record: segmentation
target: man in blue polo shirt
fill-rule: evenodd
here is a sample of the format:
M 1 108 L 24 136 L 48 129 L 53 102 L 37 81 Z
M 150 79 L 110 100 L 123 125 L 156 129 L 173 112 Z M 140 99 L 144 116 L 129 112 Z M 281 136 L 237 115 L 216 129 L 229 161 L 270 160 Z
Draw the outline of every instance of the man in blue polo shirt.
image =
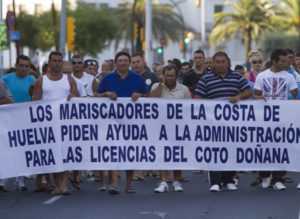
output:
M 213 69 L 209 72 L 202 76 L 198 83 L 196 87 L 195 94 L 195 98 L 200 99 L 211 99 L 228 100 L 232 103 L 236 103 L 237 101 L 250 98 L 252 95 L 252 91 L 245 78 L 244 78 L 238 73 L 230 70 L 229 65 L 229 59 L 226 53 L 222 52 L 216 52 L 213 57 Z M 222 184 L 227 187 L 228 190 L 237 190 L 237 188 L 234 184 L 233 178 L 235 174 L 235 171 L 209 171 L 210 187 L 210 192 L 216 192 L 221 191 L 221 186 Z
M 115 100 L 119 97 L 131 97 L 132 101 L 136 101 L 140 97 L 148 97 L 148 91 L 145 83 L 143 78 L 139 75 L 129 70 L 131 59 L 129 54 L 121 51 L 116 54 L 115 59 L 115 64 L 116 70 L 112 73 L 105 76 L 102 80 L 94 96 L 97 97 L 108 97 L 113 100 Z M 109 189 L 110 194 L 119 194 L 118 179 L 119 171 L 109 171 L 109 183 L 110 181 Z M 135 189 L 132 187 L 131 182 L 133 174 L 133 170 L 126 170 L 126 192 L 131 193 L 136 193 Z

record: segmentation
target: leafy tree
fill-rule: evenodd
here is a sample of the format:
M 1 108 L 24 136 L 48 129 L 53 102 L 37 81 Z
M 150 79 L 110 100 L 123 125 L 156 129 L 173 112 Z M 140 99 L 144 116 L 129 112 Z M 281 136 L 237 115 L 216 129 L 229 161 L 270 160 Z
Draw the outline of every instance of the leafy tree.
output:
M 18 24 L 18 30 L 20 33 L 20 40 L 19 42 L 21 47 L 27 47 L 31 50 L 33 51 L 37 49 L 38 47 L 38 37 L 39 31 L 38 18 L 32 15 L 29 15 L 22 11 L 23 12 L 20 12 L 17 18 Z
M 240 41 L 244 44 L 244 48 L 246 60 L 248 63 L 248 54 L 251 49 L 252 42 L 254 41 L 257 46 L 259 40 L 263 37 L 266 30 L 272 30 L 275 28 L 272 24 L 272 18 L 275 13 L 274 8 L 276 7 L 266 0 L 239 0 L 235 3 L 230 2 L 228 3 L 234 10 L 234 12 L 222 12 L 214 14 L 215 21 L 215 25 L 209 38 L 209 42 L 214 44 L 214 47 L 221 42 L 227 43 L 228 38 L 233 38 L 238 35 Z
M 300 17 L 300 10 L 299 6 L 300 2 L 299 0 L 282 0 L 280 1 L 281 7 L 276 8 L 275 13 L 276 11 L 276 15 L 273 19 L 274 25 L 284 30 L 293 31 L 299 31 L 300 20 L 299 15 Z
M 75 40 L 74 45 L 77 52 L 83 55 L 88 55 L 95 56 L 105 48 L 116 36 L 117 22 L 115 18 L 113 13 L 111 13 L 111 9 L 107 8 L 96 8 L 90 4 L 86 4 L 78 2 L 78 6 L 76 10 L 70 13 L 75 19 Z
M 152 27 L 153 35 L 155 39 L 159 39 L 161 37 L 165 38 L 168 37 L 171 41 L 178 42 L 179 38 L 176 30 L 182 30 L 182 20 L 180 16 L 173 11 L 174 6 L 167 4 L 152 4 Z M 125 2 L 125 6 L 117 8 L 115 14 L 119 21 L 120 21 L 118 30 L 118 34 L 116 39 L 117 43 L 117 47 L 121 39 L 125 39 L 126 42 L 130 41 L 133 37 L 133 22 L 136 22 L 138 25 L 138 34 L 140 34 L 140 29 L 145 27 L 145 1 L 143 0 L 133 2 Z M 141 45 L 141 43 L 138 43 L 139 39 L 136 44 Z M 141 51 L 140 47 L 136 50 Z
M 48 11 L 43 13 L 38 17 L 39 22 L 38 23 L 40 31 L 39 30 L 38 39 L 38 47 L 43 51 L 47 51 L 51 49 L 54 46 L 57 51 L 59 47 L 60 23 L 60 13 L 56 12 L 55 18 L 53 18 L 53 13 L 52 11 Z M 57 24 L 54 24 L 54 19 L 56 20 L 55 23 Z
M 299 36 L 297 32 L 282 33 L 282 31 L 274 31 L 272 32 L 267 32 L 262 44 L 262 51 L 265 57 L 269 58 L 272 51 L 277 48 L 291 48 L 300 51 L 300 47 Z

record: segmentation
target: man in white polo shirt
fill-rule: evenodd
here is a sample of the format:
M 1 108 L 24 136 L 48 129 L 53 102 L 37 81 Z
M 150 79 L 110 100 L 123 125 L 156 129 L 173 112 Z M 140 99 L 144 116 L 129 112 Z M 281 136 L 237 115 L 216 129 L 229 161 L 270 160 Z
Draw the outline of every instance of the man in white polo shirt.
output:
M 185 85 L 180 84 L 176 81 L 179 70 L 177 69 L 175 65 L 166 65 L 163 70 L 163 74 L 159 77 L 160 81 L 160 83 L 155 83 L 152 87 L 151 94 L 150 92 L 150 97 L 171 98 L 187 98 L 187 99 L 191 98 L 189 90 Z M 161 170 L 160 172 L 161 178 L 161 182 L 158 187 L 153 190 L 157 193 L 168 192 L 168 183 L 167 185 L 168 170 Z M 181 176 L 181 170 L 175 170 L 173 171 L 174 175 L 174 180 L 173 185 L 175 193 L 176 192 L 182 192 L 183 190 L 182 186 L 180 182 Z

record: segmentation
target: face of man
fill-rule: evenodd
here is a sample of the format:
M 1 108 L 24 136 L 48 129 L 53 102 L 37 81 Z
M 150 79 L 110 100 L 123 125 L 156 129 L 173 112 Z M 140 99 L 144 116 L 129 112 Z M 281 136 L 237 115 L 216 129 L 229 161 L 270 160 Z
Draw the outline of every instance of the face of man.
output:
M 163 65 L 160 65 L 156 67 L 156 71 L 155 72 L 158 77 L 163 74 L 162 69 L 163 71 Z
M 201 53 L 194 53 L 194 64 L 196 67 L 200 67 L 204 64 L 205 64 L 204 60 L 205 62 L 204 55 Z
M 288 63 L 290 69 L 290 66 L 295 64 L 294 53 L 289 53 L 288 56 Z
M 136 73 L 140 74 L 144 73 L 145 63 L 144 59 L 140 56 L 135 56 L 131 58 L 133 59 L 132 60 L 131 64 L 132 70 Z
M 289 60 L 288 56 L 279 56 L 279 59 L 277 63 L 274 59 L 272 62 L 272 66 L 276 72 L 277 72 L 281 71 L 286 70 L 287 67 L 289 63 Z
M 83 60 L 80 58 L 72 58 L 71 62 L 72 62 L 73 69 L 73 73 L 82 73 L 84 71 L 84 67 Z
M 111 70 L 108 62 L 104 61 L 103 60 L 101 67 L 101 71 L 104 72 L 110 72 Z
M 126 55 L 122 55 L 118 57 L 115 64 L 117 71 L 121 73 L 127 73 L 129 69 L 130 65 L 130 63 L 129 59 Z
M 19 59 L 19 63 L 15 65 L 16 69 L 16 74 L 17 76 L 22 78 L 26 77 L 27 73 L 28 74 L 30 70 L 30 62 L 27 60 L 25 60 Z
M 228 72 L 229 63 L 226 57 L 224 56 L 216 56 L 214 60 L 213 61 L 213 65 L 214 71 L 218 74 L 224 75 L 225 74 Z
M 244 78 L 245 75 L 245 70 L 243 69 L 236 69 L 236 72 L 240 73 Z
M 182 73 L 186 73 L 190 71 L 191 70 L 189 65 L 182 65 L 181 67 L 181 71 Z
M 98 75 L 97 74 L 98 68 L 96 65 L 89 65 L 85 68 L 85 72 L 94 76 Z
M 173 88 L 176 84 L 176 78 L 177 80 L 176 71 L 173 69 L 169 70 L 166 70 L 164 74 L 165 80 L 165 85 L 169 88 Z
M 49 67 L 53 72 L 57 73 L 61 72 L 63 64 L 63 60 L 62 56 L 56 55 L 52 55 L 51 58 L 48 63 Z
M 68 75 L 72 74 L 72 65 L 68 64 L 63 64 L 62 72 L 65 74 L 69 74 Z
M 295 63 L 298 69 L 300 69 L 300 57 L 295 57 Z
M 211 69 L 213 65 L 212 58 L 210 57 L 206 57 L 205 60 L 205 64 L 206 68 Z

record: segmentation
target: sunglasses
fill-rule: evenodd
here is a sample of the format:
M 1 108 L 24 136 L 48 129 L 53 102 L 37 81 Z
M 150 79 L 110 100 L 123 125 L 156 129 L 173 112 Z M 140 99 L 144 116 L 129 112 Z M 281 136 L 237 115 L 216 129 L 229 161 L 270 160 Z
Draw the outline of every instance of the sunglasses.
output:
M 72 65 L 76 65 L 76 64 L 80 65 L 84 63 L 81 61 L 72 61 Z
M 90 65 L 97 65 L 97 62 L 93 60 L 87 60 L 86 62 L 85 60 L 85 65 L 89 66 Z
M 261 60 L 252 60 L 252 64 L 262 64 L 264 62 Z

